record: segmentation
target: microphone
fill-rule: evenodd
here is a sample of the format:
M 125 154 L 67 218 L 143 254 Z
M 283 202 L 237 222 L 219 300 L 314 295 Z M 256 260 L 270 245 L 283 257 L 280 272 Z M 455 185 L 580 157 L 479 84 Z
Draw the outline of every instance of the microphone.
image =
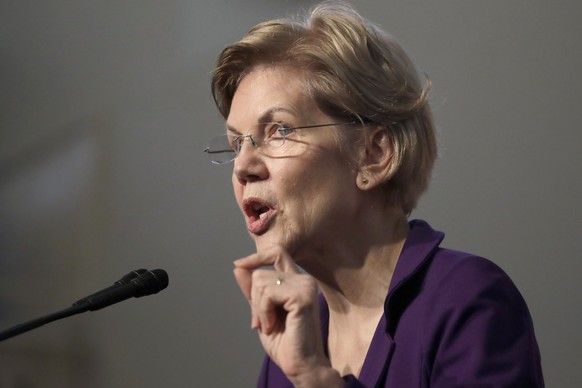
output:
M 141 297 L 157 293 L 167 287 L 169 282 L 167 272 L 161 269 L 149 270 L 140 269 L 131 272 L 122 278 L 113 285 L 79 300 L 70 307 L 60 311 L 10 328 L 4 331 L 0 332 L 0 342 L 48 323 L 57 320 L 88 311 L 94 311 L 133 297 Z
M 73 306 L 79 305 L 85 303 L 87 299 L 91 298 L 96 296 L 107 292 L 119 286 L 126 284 L 135 278 L 144 273 L 149 272 L 145 269 L 137 269 L 123 276 L 120 280 L 116 281 L 113 285 L 97 292 L 77 301 L 77 302 L 73 303 Z
M 167 273 L 163 270 L 158 269 L 150 271 L 146 271 L 132 278 L 132 274 L 141 270 L 137 270 L 125 276 L 119 282 L 123 281 L 124 278 L 130 278 L 129 282 L 119 284 L 107 288 L 80 300 L 74 303 L 73 306 L 85 307 L 92 312 L 108 306 L 122 301 L 132 297 L 141 297 L 157 293 L 166 288 L 169 282 Z

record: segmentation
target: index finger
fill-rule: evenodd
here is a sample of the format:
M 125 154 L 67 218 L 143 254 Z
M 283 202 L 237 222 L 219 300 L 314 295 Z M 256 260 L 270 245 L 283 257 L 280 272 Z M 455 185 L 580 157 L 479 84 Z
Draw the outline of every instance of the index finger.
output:
M 265 266 L 272 266 L 276 271 L 281 272 L 300 273 L 299 267 L 294 262 L 290 255 L 285 250 L 280 247 L 273 247 L 259 253 L 255 253 L 243 258 L 239 259 L 234 262 L 235 268 L 243 268 L 247 270 L 253 270 Z

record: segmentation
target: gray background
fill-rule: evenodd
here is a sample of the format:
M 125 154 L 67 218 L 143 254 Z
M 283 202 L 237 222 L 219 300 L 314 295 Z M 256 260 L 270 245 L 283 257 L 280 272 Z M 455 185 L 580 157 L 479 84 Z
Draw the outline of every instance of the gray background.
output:
M 218 52 L 259 21 L 292 13 L 314 1 L 150 1 L 27 1 L 2 0 L 0 6 L 0 325 L 4 328 L 62 308 L 138 267 L 167 269 L 171 284 L 165 292 L 52 324 L 0 344 L 0 387 L 108 387 L 253 386 L 263 354 L 250 324 L 250 315 L 232 277 L 232 260 L 253 251 L 231 193 L 228 168 L 210 167 L 202 151 L 208 138 L 222 129 L 222 121 L 212 103 L 208 79 Z M 413 215 L 447 232 L 446 246 L 488 256 L 508 272 L 528 301 L 537 332 L 548 387 L 576 387 L 582 380 L 581 289 L 581 199 L 582 5 L 579 1 L 359 1 L 352 2 L 361 13 L 391 32 L 433 82 L 432 102 L 439 131 L 440 155 L 431 188 Z

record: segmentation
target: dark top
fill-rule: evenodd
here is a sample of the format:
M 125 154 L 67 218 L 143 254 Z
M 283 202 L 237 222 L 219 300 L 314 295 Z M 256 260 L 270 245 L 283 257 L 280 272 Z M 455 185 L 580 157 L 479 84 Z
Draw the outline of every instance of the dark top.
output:
M 385 387 L 396 388 L 421 387 L 444 388 L 467 387 L 523 387 L 532 388 L 544 386 L 539 352 L 530 315 L 524 299 L 508 276 L 497 266 L 488 260 L 469 254 L 442 248 L 439 246 L 444 237 L 442 232 L 435 231 L 424 221 L 410 221 L 410 233 L 405 243 L 394 273 L 384 307 L 384 313 L 377 327 L 358 378 L 352 375 L 344 376 L 345 387 Z M 270 358 L 265 357 L 257 387 L 291 387 L 292 385 L 280 369 Z M 327 348 L 329 314 L 326 300 L 321 295 L 320 306 L 323 339 Z

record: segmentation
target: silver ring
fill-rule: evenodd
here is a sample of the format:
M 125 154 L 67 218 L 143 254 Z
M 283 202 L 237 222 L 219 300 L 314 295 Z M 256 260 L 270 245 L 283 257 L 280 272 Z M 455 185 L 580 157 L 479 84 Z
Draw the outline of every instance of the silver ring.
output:
M 279 286 L 283 284 L 283 280 L 280 276 L 276 281 L 276 285 Z

